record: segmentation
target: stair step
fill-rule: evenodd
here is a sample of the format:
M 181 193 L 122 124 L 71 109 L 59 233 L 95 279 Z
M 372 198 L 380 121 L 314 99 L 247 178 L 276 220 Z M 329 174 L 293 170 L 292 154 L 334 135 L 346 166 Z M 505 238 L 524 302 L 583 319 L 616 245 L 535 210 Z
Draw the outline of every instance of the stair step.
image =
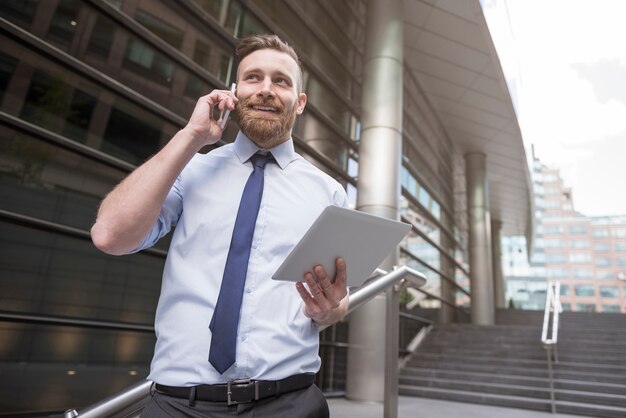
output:
M 550 399 L 550 390 L 546 381 L 543 387 L 513 384 L 490 382 L 477 382 L 458 379 L 446 378 L 439 378 L 401 377 L 400 384 L 421 387 L 426 387 L 447 388 L 453 390 L 461 390 L 470 392 L 529 397 L 537 399 Z M 626 397 L 622 394 L 612 394 L 566 389 L 555 389 L 555 397 L 557 400 L 582 402 L 592 404 L 608 405 L 622 407 L 626 407 Z
M 484 404 L 499 406 L 528 409 L 544 411 L 550 411 L 550 405 L 549 400 L 538 400 L 525 397 L 500 395 L 470 392 L 468 391 L 434 388 L 428 388 L 399 385 L 399 394 L 406 396 L 413 396 L 438 399 Z
M 545 388 L 550 384 L 548 378 L 511 375 L 495 375 L 490 373 L 472 372 L 453 370 L 446 370 L 421 368 L 417 369 L 413 368 L 407 369 L 400 371 L 400 378 L 412 378 L 416 377 L 426 379 L 454 379 L 462 381 L 497 383 L 526 386 L 530 387 L 533 386 Z M 626 396 L 626 384 L 620 384 L 592 381 L 583 381 L 567 379 L 555 379 L 554 383 L 556 389 L 568 390 L 585 391 L 596 393 L 605 393 Z
M 400 395 L 407 396 L 414 396 L 435 399 L 440 399 L 497 406 L 536 410 L 550 412 L 551 406 L 549 400 L 537 400 L 530 398 L 470 392 L 458 390 L 431 388 L 416 388 L 408 386 L 400 385 L 399 390 Z M 597 417 L 604 418 L 622 418 L 626 416 L 626 408 L 565 401 L 556 401 L 555 404 L 557 413 L 564 413 Z

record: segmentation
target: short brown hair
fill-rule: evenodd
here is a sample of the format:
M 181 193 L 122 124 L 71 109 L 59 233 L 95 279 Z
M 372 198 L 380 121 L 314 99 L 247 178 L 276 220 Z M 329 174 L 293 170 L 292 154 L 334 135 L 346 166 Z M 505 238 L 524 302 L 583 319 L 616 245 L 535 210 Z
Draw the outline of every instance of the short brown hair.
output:
M 253 35 L 242 39 L 236 49 L 235 53 L 240 63 L 248 55 L 256 51 L 264 49 L 272 49 L 289 55 L 296 63 L 298 68 L 297 80 L 297 87 L 298 93 L 302 93 L 302 68 L 298 57 L 294 49 L 286 42 L 281 39 L 276 35 L 272 34 L 266 34 L 262 35 Z M 237 72 L 237 77 L 238 79 L 239 70 Z

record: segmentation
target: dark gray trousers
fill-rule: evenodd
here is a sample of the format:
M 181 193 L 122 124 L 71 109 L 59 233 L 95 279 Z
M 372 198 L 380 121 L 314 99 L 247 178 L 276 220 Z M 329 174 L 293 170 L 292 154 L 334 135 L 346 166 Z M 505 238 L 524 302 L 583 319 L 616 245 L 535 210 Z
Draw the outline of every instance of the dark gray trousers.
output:
M 253 402 L 229 406 L 223 402 L 196 401 L 194 407 L 190 406 L 189 400 L 165 395 L 155 392 L 142 413 L 140 418 L 168 418 L 172 417 L 201 418 L 241 417 L 250 418 L 329 418 L 329 412 L 328 405 L 325 398 L 317 386 L 313 385 L 307 388 L 282 394 L 276 397 L 271 397 Z

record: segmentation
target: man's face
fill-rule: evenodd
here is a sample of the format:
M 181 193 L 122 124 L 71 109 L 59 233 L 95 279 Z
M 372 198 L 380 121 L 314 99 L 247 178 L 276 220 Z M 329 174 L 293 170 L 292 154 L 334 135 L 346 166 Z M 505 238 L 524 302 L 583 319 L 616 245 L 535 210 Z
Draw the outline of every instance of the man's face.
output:
M 262 49 L 247 55 L 239 64 L 237 88 L 236 94 L 239 100 L 235 110 L 236 120 L 243 133 L 261 148 L 269 149 L 289 139 L 291 134 L 296 115 L 302 114 L 306 103 L 306 94 L 298 93 L 299 71 L 298 65 L 288 54 L 271 49 Z

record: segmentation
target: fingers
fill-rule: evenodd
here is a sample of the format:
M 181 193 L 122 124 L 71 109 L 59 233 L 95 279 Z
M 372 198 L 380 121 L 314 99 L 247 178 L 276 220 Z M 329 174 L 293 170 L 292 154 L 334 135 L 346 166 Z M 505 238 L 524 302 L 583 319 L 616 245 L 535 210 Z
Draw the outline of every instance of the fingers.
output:
M 296 286 L 299 293 L 305 303 L 307 314 L 312 315 L 319 313 L 326 313 L 339 307 L 341 300 L 347 295 L 346 282 L 346 268 L 345 261 L 341 258 L 337 258 L 336 263 L 336 274 L 333 281 L 328 275 L 322 265 L 318 265 L 313 269 L 313 273 L 309 272 L 304 275 L 305 282 L 307 283 L 308 291 L 302 283 L 298 283 Z
M 209 106 L 209 110 L 211 113 L 215 105 L 222 112 L 226 109 L 230 110 L 234 110 L 235 106 L 238 102 L 237 98 L 232 91 L 224 90 L 215 90 L 207 95 L 203 96 L 199 98 L 198 102 Z

